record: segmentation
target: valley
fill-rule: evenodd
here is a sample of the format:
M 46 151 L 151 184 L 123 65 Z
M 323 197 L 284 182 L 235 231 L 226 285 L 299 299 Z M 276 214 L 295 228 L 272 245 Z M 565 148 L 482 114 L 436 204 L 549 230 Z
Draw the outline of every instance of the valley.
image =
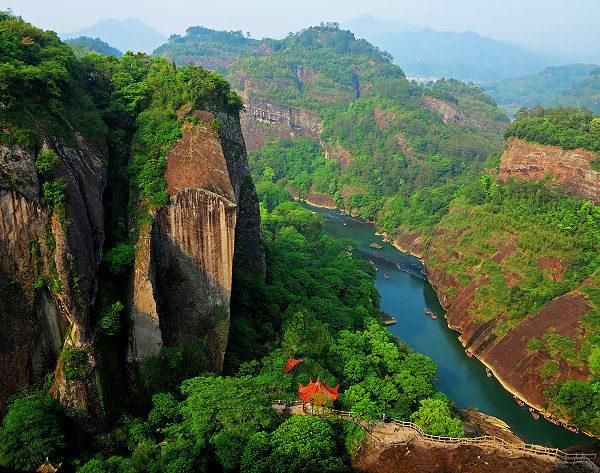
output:
M 448 78 L 422 84 L 409 80 L 390 54 L 331 21 L 275 39 L 252 39 L 250 34 L 191 26 L 184 35 L 172 35 L 151 54 L 118 51 L 100 38 L 82 37 L 64 44 L 54 32 L 40 29 L 8 11 L 0 13 L 0 325 L 0 470 L 117 473 L 217 471 L 266 472 L 347 471 L 352 467 L 372 472 L 380 460 L 402 465 L 394 449 L 378 451 L 367 433 L 388 417 L 415 424 L 423 434 L 455 439 L 485 435 L 593 453 L 592 438 L 600 436 L 600 117 L 582 108 L 510 108 L 511 120 L 495 99 L 475 84 Z M 144 43 L 158 42 L 161 35 L 133 19 L 100 23 L 89 32 L 136 27 Z M 320 415 L 277 415 L 272 405 L 302 398 L 298 412 Z M 460 470 L 467 458 L 440 449 L 434 460 Z M 498 465 L 524 467 L 510 455 L 496 452 Z M 358 423 L 326 414 L 330 407 L 350 412 Z M 538 471 L 560 471 L 561 464 L 542 458 Z

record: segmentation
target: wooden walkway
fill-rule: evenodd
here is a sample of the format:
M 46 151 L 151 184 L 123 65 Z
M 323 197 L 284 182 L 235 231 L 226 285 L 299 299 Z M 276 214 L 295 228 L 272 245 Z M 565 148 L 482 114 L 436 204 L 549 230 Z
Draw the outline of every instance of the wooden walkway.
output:
M 500 438 L 493 436 L 487 436 L 468 438 L 457 438 L 429 435 L 414 423 L 391 419 L 387 422 L 380 422 L 374 425 L 365 421 L 363 416 L 353 412 L 330 409 L 319 408 L 315 415 L 334 415 L 356 423 L 366 430 L 376 445 L 386 447 L 407 445 L 416 440 L 422 442 L 446 446 L 470 445 L 493 450 L 501 450 L 515 456 L 531 455 L 566 464 L 583 464 L 594 467 L 595 471 L 599 471 L 593 462 L 597 454 L 575 453 L 568 453 L 556 448 L 550 448 L 533 444 L 512 444 Z M 273 402 L 274 408 L 280 412 L 286 411 L 293 415 L 302 414 L 301 402 L 278 401 Z M 310 408 L 306 414 L 312 414 Z

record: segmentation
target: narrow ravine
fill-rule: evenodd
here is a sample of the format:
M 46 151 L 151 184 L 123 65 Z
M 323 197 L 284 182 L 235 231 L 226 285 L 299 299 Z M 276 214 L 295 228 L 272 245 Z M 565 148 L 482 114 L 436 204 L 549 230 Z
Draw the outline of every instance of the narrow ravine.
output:
M 375 234 L 373 227 L 367 223 L 343 214 L 338 211 L 306 206 L 324 217 L 329 232 L 336 238 L 347 238 L 354 241 L 365 258 L 371 260 L 378 269 L 376 286 L 381 296 L 381 308 L 396 319 L 397 323 L 389 328 L 392 333 L 416 350 L 432 358 L 438 364 L 437 388 L 444 392 L 461 408 L 476 408 L 485 413 L 499 418 L 506 422 L 517 435 L 527 442 L 562 448 L 580 444 L 589 443 L 591 439 L 582 434 L 574 434 L 543 419 L 534 420 L 526 409 L 518 406 L 510 393 L 505 390 L 497 380 L 488 378 L 484 366 L 476 359 L 467 357 L 456 333 L 448 328 L 443 316 L 444 312 L 434 291 L 422 272 L 423 266 L 417 258 L 401 252 Z M 436 321 L 424 314 L 424 307 L 439 315 Z M 383 246 L 380 250 L 369 247 L 373 242 Z

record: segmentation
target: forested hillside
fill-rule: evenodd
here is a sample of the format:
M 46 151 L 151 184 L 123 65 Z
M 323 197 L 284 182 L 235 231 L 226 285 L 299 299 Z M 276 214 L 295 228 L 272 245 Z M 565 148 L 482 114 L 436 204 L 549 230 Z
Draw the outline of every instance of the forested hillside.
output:
M 115 48 L 114 48 L 104 41 L 98 38 L 92 38 L 84 36 L 64 41 L 72 47 L 78 56 L 82 56 L 89 52 L 95 52 L 106 55 L 118 57 L 122 56 L 122 52 Z
M 430 278 L 448 311 L 448 322 L 460 331 L 463 344 L 493 369 L 500 379 L 538 408 L 550 407 L 555 415 L 570 418 L 582 428 L 597 430 L 592 417 L 577 418 L 568 410 L 565 396 L 555 397 L 563 382 L 573 379 L 590 379 L 594 336 L 589 320 L 596 304 L 590 293 L 598 266 L 598 208 L 582 198 L 567 196 L 563 181 L 521 182 L 506 178 L 510 165 L 498 174 L 504 129 L 506 138 L 537 146 L 556 146 L 556 150 L 591 153 L 598 151 L 597 120 L 591 113 L 572 109 L 522 111 L 511 125 L 491 97 L 477 87 L 450 80 L 419 86 L 407 81 L 400 69 L 389 62 L 389 56 L 333 24 L 307 29 L 279 41 L 253 42 L 249 52 L 236 51 L 242 57 L 226 68 L 234 86 L 244 94 L 247 106 L 245 134 L 255 145 L 249 161 L 258 181 L 258 190 L 273 199 L 278 186 L 320 205 L 333 205 L 372 221 L 401 246 L 425 256 Z M 558 346 L 571 347 L 578 356 L 559 355 Z M 586 157 L 582 164 L 594 169 L 598 160 Z M 177 39 L 179 49 L 193 42 L 186 37 Z M 559 323 L 560 306 L 571 315 Z M 519 353 L 516 361 L 505 354 L 510 352 Z M 520 360 L 522 367 L 515 372 L 513 364 Z M 527 380 L 518 373 L 529 372 Z M 528 338 L 541 341 L 526 344 Z
M 485 90 L 496 99 L 499 105 L 511 115 L 515 115 L 520 108 L 540 106 L 549 107 L 576 107 L 585 108 L 595 113 L 600 113 L 600 69 L 598 65 L 592 64 L 575 64 L 567 66 L 550 67 L 539 73 L 505 80 L 484 86 Z
M 339 407 L 357 412 L 366 421 L 380 418 L 382 411 L 401 419 L 412 420 L 432 434 L 464 436 L 462 422 L 453 416 L 451 402 L 433 387 L 436 364 L 393 338 L 378 319 L 380 314 L 373 267 L 360 258 L 351 242 L 332 240 L 320 218 L 297 205 L 285 190 L 268 181 L 260 190 L 263 239 L 252 227 L 260 221 L 251 214 L 258 205 L 245 164 L 245 152 L 237 115 L 244 104 L 220 75 L 197 66 L 177 67 L 164 59 L 129 53 L 120 58 L 91 53 L 79 57 L 52 32 L 45 32 L 8 13 L 0 13 L 1 153 L 0 195 L 3 207 L 0 246 L 1 287 L 2 351 L 2 386 L 3 418 L 0 429 L 0 467 L 10 471 L 34 471 L 45 462 L 86 473 L 179 472 L 230 470 L 254 472 L 346 471 L 366 434 L 355 424 L 332 417 L 278 416 L 271 403 L 275 399 L 296 399 L 299 384 L 317 378 L 340 389 Z M 234 260 L 216 250 L 213 259 L 226 260 L 232 298 L 230 323 L 228 307 L 195 307 L 178 330 L 195 337 L 185 343 L 173 342 L 174 321 L 154 298 L 163 284 L 172 292 L 189 277 L 163 248 L 198 234 L 227 241 L 240 240 Z M 138 280 L 146 265 L 154 292 L 144 293 L 145 303 L 154 302 L 162 338 L 154 354 L 135 351 L 149 330 L 136 337 Z M 206 329 L 214 313 L 227 322 L 224 373 L 215 368 L 214 342 Z M 190 233 L 185 220 L 171 235 L 165 223 L 193 191 Z M 254 258 L 252 269 L 244 265 L 244 251 L 262 249 L 262 239 L 266 247 L 266 276 Z M 214 269 L 181 244 L 173 254 L 185 256 L 186 269 L 202 262 L 205 273 Z M 188 174 L 173 166 L 185 158 L 208 180 L 191 181 Z M 218 301 L 221 293 L 209 286 L 199 299 Z M 294 371 L 284 372 L 285 361 L 294 357 L 302 361 Z M 196 141 L 187 155 L 176 150 L 188 138 Z M 196 317 L 202 317 L 200 329 L 188 330 Z M 187 293 L 197 290 L 197 276 Z M 208 206 L 198 195 L 209 195 Z M 223 248 L 208 240 L 206 247 Z M 29 351 L 14 346 L 22 341 Z M 230 212 L 211 214 L 213 208 Z M 186 308 L 195 302 L 187 297 Z
M 304 198 L 311 191 L 328 194 L 336 204 L 371 220 L 377 219 L 387 230 L 402 224 L 415 226 L 433 223 L 446 208 L 464 176 L 479 169 L 490 156 L 500 151 L 501 133 L 508 121 L 492 99 L 476 87 L 451 80 L 420 87 L 406 80 L 401 69 L 390 62 L 390 56 L 363 40 L 357 40 L 351 32 L 341 30 L 335 23 L 300 31 L 280 41 L 266 40 L 260 43 L 246 39 L 239 33 L 209 32 L 205 29 L 190 28 L 186 36 L 172 39 L 156 52 L 169 57 L 206 63 L 205 50 L 233 50 L 240 58 L 227 67 L 227 74 L 236 89 L 242 91 L 247 100 L 247 115 L 258 118 L 259 123 L 245 126 L 246 139 L 252 143 L 254 136 L 264 135 L 273 138 L 279 126 L 287 131 L 276 136 L 283 137 L 288 130 L 280 119 L 259 116 L 270 103 L 277 114 L 278 106 L 292 107 L 292 114 L 301 114 L 304 109 L 315 115 L 322 133 L 304 134 L 313 141 L 321 140 L 321 147 L 305 146 L 301 142 L 270 144 L 265 152 L 274 155 L 281 146 L 311 166 L 304 173 L 287 175 L 281 170 L 273 176 L 274 180 L 293 178 L 291 183 Z M 298 117 L 289 132 L 302 136 L 303 118 Z M 268 101 L 254 106 L 253 98 Z M 318 158 L 324 152 L 329 159 Z

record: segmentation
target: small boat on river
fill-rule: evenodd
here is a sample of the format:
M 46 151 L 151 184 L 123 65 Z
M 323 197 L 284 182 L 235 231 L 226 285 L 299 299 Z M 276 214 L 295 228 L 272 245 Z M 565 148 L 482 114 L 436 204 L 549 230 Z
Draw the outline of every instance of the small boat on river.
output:
M 540 417 L 540 415 L 531 407 L 530 406 L 529 411 L 531 416 L 536 420 L 538 420 Z
M 386 279 L 390 279 L 389 275 L 388 274 L 384 274 L 384 278 Z
M 493 378 L 493 374 L 491 370 L 490 369 L 486 367 L 486 376 L 489 378 Z
M 424 308 L 424 314 L 428 316 L 434 320 L 438 319 L 437 318 L 437 315 L 426 308 Z
M 383 246 L 377 243 L 372 243 L 368 246 L 375 249 L 382 249 L 383 247 Z

